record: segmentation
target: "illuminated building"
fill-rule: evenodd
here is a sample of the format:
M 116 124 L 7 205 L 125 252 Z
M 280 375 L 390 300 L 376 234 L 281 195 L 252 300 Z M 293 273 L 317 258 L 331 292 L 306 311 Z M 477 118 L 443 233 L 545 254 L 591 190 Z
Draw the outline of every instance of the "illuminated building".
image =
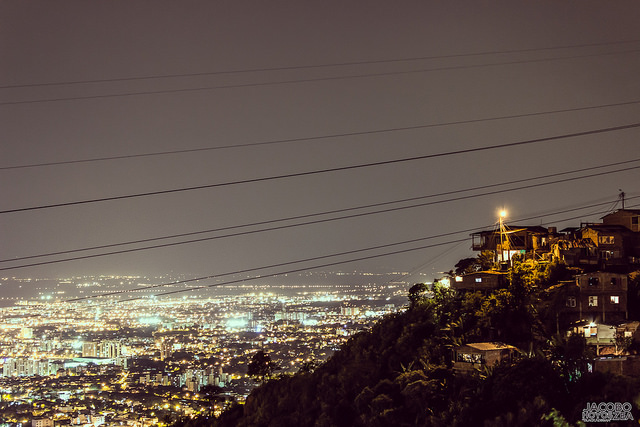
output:
M 82 357 L 98 357 L 98 344 L 94 342 L 84 342 L 82 348 Z
M 115 359 L 121 356 L 121 343 L 118 341 L 114 341 L 111 340 L 107 341 L 102 341 L 100 344 L 100 357 L 104 358 Z

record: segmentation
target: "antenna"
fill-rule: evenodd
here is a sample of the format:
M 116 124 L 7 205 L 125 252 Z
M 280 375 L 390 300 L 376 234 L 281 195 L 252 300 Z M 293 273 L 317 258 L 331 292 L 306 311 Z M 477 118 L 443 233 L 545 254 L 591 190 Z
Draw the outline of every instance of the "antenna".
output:
M 621 189 L 619 189 L 620 193 L 619 192 L 619 197 L 621 201 L 622 209 L 623 211 L 625 208 L 625 192 Z

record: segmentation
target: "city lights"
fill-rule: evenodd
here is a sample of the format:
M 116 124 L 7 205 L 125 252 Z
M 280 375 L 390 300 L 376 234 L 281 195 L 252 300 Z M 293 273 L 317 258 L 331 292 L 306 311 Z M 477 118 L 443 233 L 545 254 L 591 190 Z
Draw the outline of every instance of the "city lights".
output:
M 212 385 L 223 388 L 227 401 L 242 401 L 257 383 L 247 375 L 247 362 L 259 348 L 266 350 L 286 374 L 296 373 L 306 361 L 324 361 L 355 333 L 370 326 L 375 320 L 402 307 L 406 299 L 406 284 L 397 283 L 391 287 L 372 285 L 296 285 L 276 287 L 240 285 L 219 290 L 220 296 L 205 298 L 150 298 L 122 303 L 98 298 L 73 302 L 37 298 L 38 303 L 28 299 L 0 310 L 0 386 L 4 385 L 2 402 L 38 402 L 41 412 L 54 414 L 56 422 L 99 423 L 104 419 L 125 424 L 142 416 L 148 425 L 158 425 L 171 414 L 194 416 L 211 411 L 205 386 Z M 108 288 L 111 278 L 78 278 L 79 288 L 73 279 L 64 284 L 70 289 Z M 150 405 L 139 399 L 140 395 L 155 395 L 160 403 Z M 86 408 L 87 418 L 70 418 L 76 408 Z M 226 405 L 222 402 L 217 404 L 213 413 L 220 413 Z M 88 402 L 99 402 L 110 410 L 97 410 L 97 404 Z M 135 278 L 125 283 L 135 285 Z

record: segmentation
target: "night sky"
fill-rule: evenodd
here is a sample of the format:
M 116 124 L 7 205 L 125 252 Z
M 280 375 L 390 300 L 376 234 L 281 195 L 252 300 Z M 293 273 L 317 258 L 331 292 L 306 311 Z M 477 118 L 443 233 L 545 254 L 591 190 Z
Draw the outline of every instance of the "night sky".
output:
M 156 275 L 174 273 L 206 275 L 271 265 L 455 232 L 449 236 L 280 268 L 285 270 L 463 239 L 467 241 L 321 269 L 325 270 L 418 271 L 436 276 L 471 254 L 469 228 L 493 226 L 501 206 L 508 210 L 507 223 L 566 227 L 597 220 L 615 204 L 620 188 L 626 192 L 628 207 L 638 204 L 640 169 L 618 170 L 640 166 L 638 127 L 569 138 L 558 136 L 640 123 L 640 4 L 636 1 L 439 2 L 325 1 L 285 2 L 44 1 L 0 2 L 0 196 L 0 268 L 186 240 L 182 238 L 8 262 L 12 259 L 281 219 L 438 194 L 442 196 L 341 213 L 347 215 L 434 201 L 442 203 L 389 212 L 118 255 L 0 271 L 0 277 L 46 277 L 94 274 Z M 552 138 L 543 142 L 322 173 L 170 193 L 41 209 L 19 210 L 49 205 L 280 176 L 541 139 Z M 450 201 L 442 200 L 604 172 L 612 173 L 548 185 Z M 466 192 L 458 191 L 634 160 L 638 161 L 571 174 Z M 226 231 L 239 232 L 336 217 L 332 214 Z M 137 157 L 125 156 L 202 148 L 209 150 Z M 127 158 L 74 163 L 66 162 L 122 156 Z M 216 236 L 216 232 L 189 236 L 195 239 Z M 523 222 L 518 219 L 550 214 Z

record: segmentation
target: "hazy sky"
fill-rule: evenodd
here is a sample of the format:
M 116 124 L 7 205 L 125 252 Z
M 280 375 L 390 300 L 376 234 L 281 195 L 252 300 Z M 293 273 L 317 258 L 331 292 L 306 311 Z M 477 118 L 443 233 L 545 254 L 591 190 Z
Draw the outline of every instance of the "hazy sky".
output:
M 282 2 L 46 1 L 5 1 L 0 3 L 0 165 L 1 211 L 299 173 L 497 145 L 640 123 L 640 4 L 636 1 L 437 2 L 327 1 Z M 241 225 L 450 192 L 444 196 L 384 206 L 390 208 L 477 194 L 457 191 L 640 158 L 639 129 L 633 128 L 539 143 L 318 174 L 141 197 L 0 214 L 0 256 L 2 260 Z M 509 210 L 508 221 L 602 203 L 598 206 L 519 223 L 565 227 L 599 219 L 623 188 L 630 204 L 638 203 L 640 168 L 577 180 L 390 212 L 138 252 L 0 272 L 0 277 L 183 273 L 204 275 L 247 269 L 462 231 L 445 237 L 280 268 L 284 270 L 467 238 L 462 242 L 328 268 L 334 270 L 421 271 L 435 275 L 471 254 L 468 229 L 494 224 L 500 206 Z M 18 168 L 7 167 L 193 149 L 231 146 L 292 139 L 296 141 L 166 155 Z M 5 267 L 143 246 L 135 245 L 1 263 Z M 640 161 L 530 182 L 534 183 L 640 166 Z M 268 225 L 277 226 L 332 217 L 322 216 Z M 149 243 L 158 244 L 187 240 L 183 238 Z M 232 231 L 261 230 L 266 225 Z M 342 215 L 383 209 L 371 208 Z M 217 235 L 197 234 L 192 239 Z

